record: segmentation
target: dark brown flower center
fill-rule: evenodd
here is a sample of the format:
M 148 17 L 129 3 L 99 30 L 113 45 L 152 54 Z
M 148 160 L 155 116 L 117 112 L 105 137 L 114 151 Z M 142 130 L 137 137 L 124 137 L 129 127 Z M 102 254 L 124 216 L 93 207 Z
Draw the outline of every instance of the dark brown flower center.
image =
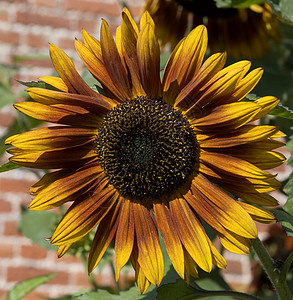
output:
M 157 99 L 151 99 L 144 97 L 140 97 L 133 100 L 127 101 L 117 106 L 105 116 L 104 122 L 100 128 L 96 144 L 96 149 L 99 156 L 99 161 L 105 172 L 109 181 L 121 194 L 133 199 L 153 199 L 172 192 L 175 189 L 181 186 L 192 172 L 197 158 L 198 148 L 195 135 L 188 121 L 181 113 L 162 101 Z

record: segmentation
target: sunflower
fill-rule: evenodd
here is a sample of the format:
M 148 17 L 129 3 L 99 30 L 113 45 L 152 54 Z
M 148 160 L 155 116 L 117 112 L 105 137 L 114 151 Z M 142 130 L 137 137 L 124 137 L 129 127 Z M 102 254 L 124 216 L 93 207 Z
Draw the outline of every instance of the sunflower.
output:
M 32 186 L 30 191 L 34 197 L 29 208 L 37 211 L 51 209 L 68 202 L 73 202 L 50 238 L 51 243 L 59 246 L 59 256 L 63 255 L 72 245 L 97 227 L 88 260 L 89 273 L 96 267 L 110 242 L 114 241 L 116 277 L 118 281 L 120 270 L 130 258 L 134 268 L 139 292 L 144 293 L 151 283 L 159 286 L 164 273 L 164 264 L 159 238 L 160 233 L 171 261 L 178 274 L 189 283 L 190 275 L 197 277 L 198 267 L 209 273 L 213 264 L 220 268 L 226 268 L 226 261 L 211 242 L 203 226 L 204 222 L 214 229 L 224 247 L 232 252 L 243 254 L 248 253 L 251 239 L 258 237 L 254 220 L 264 223 L 275 222 L 273 214 L 262 206 L 275 206 L 278 202 L 267 193 L 281 187 L 273 174 L 263 171 L 280 165 L 284 160 L 284 156 L 272 150 L 284 144 L 275 139 L 283 135 L 275 126 L 257 126 L 250 122 L 262 117 L 277 105 L 278 99 L 268 96 L 252 102 L 240 102 L 253 88 L 261 78 L 262 69 L 258 68 L 248 73 L 250 61 L 241 61 L 224 68 L 226 53 L 215 53 L 202 64 L 207 45 L 207 29 L 203 26 L 198 26 L 176 46 L 164 70 L 162 82 L 160 78 L 160 52 L 153 21 L 147 12 L 143 14 L 138 28 L 127 9 L 122 11 L 122 21 L 114 40 L 106 20 L 102 21 L 100 42 L 86 31 L 82 31 L 83 42 L 76 39 L 76 50 L 87 68 L 103 87 L 105 95 L 100 94 L 88 86 L 79 75 L 69 57 L 55 45 L 50 44 L 50 53 L 53 64 L 60 77 L 41 77 L 42 81 L 53 86 L 55 90 L 34 87 L 26 89 L 33 101 L 14 104 L 18 110 L 37 119 L 58 124 L 9 137 L 5 142 L 15 147 L 8 151 L 12 156 L 11 161 L 22 166 L 43 169 L 56 169 Z
M 209 34 L 210 46 L 211 53 L 226 50 L 228 54 L 236 58 L 255 58 L 264 57 L 268 51 L 269 47 L 269 38 L 279 43 L 279 37 L 278 22 L 269 5 L 265 3 L 261 4 L 255 4 L 246 9 L 226 8 L 218 8 L 213 0 L 207 0 L 203 1 L 195 0 L 146 0 L 143 11 L 149 11 L 156 25 L 156 34 L 163 46 L 170 42 L 171 48 L 174 48 L 181 38 L 183 38 L 188 26 L 196 27 L 201 24 L 206 24 Z M 188 23 L 188 15 L 190 14 L 193 21 Z

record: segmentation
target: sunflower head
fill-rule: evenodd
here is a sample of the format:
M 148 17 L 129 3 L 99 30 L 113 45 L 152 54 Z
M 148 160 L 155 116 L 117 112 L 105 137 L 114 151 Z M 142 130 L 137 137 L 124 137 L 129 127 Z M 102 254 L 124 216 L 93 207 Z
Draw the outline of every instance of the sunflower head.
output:
M 148 12 L 143 13 L 139 28 L 125 8 L 122 13 L 121 25 L 117 30 L 114 40 L 106 20 L 102 21 L 100 42 L 86 31 L 82 31 L 83 41 L 76 40 L 76 49 L 84 64 L 105 90 L 105 96 L 91 89 L 78 74 L 70 58 L 55 45 L 50 44 L 50 55 L 59 77 L 41 77 L 41 80 L 53 86 L 56 90 L 33 88 L 26 89 L 33 101 L 22 102 L 15 105 L 18 110 L 32 117 L 56 124 L 9 137 L 5 143 L 13 146 L 8 152 L 12 155 L 10 161 L 20 165 L 33 168 L 57 169 L 46 175 L 31 188 L 31 193 L 34 197 L 29 209 L 42 210 L 54 208 L 66 203 L 72 204 L 57 226 L 50 239 L 52 244 L 59 246 L 58 256 L 62 256 L 71 246 L 92 231 L 96 230 L 89 257 L 89 272 L 96 267 L 110 243 L 114 240 L 116 280 L 121 269 L 130 258 L 136 273 L 136 281 L 140 292 L 144 293 L 151 283 L 159 286 L 165 271 L 159 236 L 160 232 L 171 261 L 178 274 L 188 282 L 191 276 L 197 277 L 197 267 L 210 272 L 213 264 L 220 268 L 226 268 L 226 261 L 211 242 L 202 224 L 202 219 L 215 231 L 224 247 L 232 252 L 244 254 L 249 252 L 250 240 L 258 236 L 254 220 L 265 223 L 275 222 L 273 214 L 262 206 L 275 206 L 278 202 L 267 193 L 280 187 L 274 175 L 266 171 L 279 165 L 284 161 L 284 157 L 274 150 L 283 144 L 275 139 L 283 135 L 275 126 L 259 126 L 252 123 L 272 110 L 278 104 L 278 99 L 268 96 L 252 102 L 240 101 L 250 92 L 260 79 L 263 71 L 259 68 L 249 72 L 250 62 L 244 60 L 224 68 L 226 55 L 218 52 L 203 62 L 207 46 L 207 29 L 203 26 L 198 26 L 174 48 L 160 80 L 160 52 L 153 21 Z
M 203 1 L 195 0 L 145 0 L 145 5 L 142 12 L 148 11 L 153 18 L 156 25 L 156 34 L 162 46 L 170 43 L 172 50 L 184 36 L 188 28 L 197 26 L 204 23 L 208 29 L 210 42 L 209 47 L 211 52 L 215 53 L 219 51 L 227 51 L 228 55 L 238 59 L 243 58 L 251 59 L 265 56 L 269 49 L 269 43 L 271 39 L 279 43 L 279 30 L 277 17 L 272 12 L 272 10 L 267 3 L 255 4 L 245 9 L 227 8 L 218 8 L 214 0 L 207 0 Z

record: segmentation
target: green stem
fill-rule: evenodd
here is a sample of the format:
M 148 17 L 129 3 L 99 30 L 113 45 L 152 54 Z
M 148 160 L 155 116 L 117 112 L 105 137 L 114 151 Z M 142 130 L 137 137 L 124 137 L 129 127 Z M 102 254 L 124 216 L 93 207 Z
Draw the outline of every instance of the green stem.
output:
M 293 250 L 289 255 L 281 268 L 280 281 L 285 281 L 287 276 L 287 274 L 291 265 L 293 261 Z
M 274 288 L 278 296 L 278 300 L 288 300 L 292 299 L 292 295 L 290 293 L 286 280 L 281 280 L 280 271 L 278 268 L 277 269 L 273 260 L 269 254 L 267 250 L 259 239 L 260 238 L 255 238 L 257 239 L 252 239 L 252 245 L 253 249 L 257 255 Z
M 195 294 L 188 295 L 180 298 L 180 300 L 189 300 L 198 299 L 202 298 L 219 296 L 228 297 L 234 297 L 239 299 L 252 300 L 261 300 L 263 299 L 256 296 L 251 295 L 239 292 L 231 291 L 209 291 L 203 290 L 201 291 L 197 290 Z

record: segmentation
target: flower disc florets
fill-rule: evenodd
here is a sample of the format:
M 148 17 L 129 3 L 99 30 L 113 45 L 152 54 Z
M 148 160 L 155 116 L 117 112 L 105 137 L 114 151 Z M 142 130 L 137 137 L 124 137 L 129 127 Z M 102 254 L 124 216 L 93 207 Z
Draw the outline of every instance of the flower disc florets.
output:
M 195 164 L 197 156 L 197 144 L 195 135 L 187 119 L 183 117 L 182 113 L 158 99 L 151 99 L 144 97 L 140 97 L 133 100 L 127 101 L 117 106 L 105 116 L 104 122 L 100 128 L 96 143 L 96 147 L 100 163 L 104 170 L 110 182 L 121 194 L 131 198 L 140 199 L 140 198 L 153 199 L 172 192 L 175 189 L 181 186 L 186 179 L 191 173 Z

